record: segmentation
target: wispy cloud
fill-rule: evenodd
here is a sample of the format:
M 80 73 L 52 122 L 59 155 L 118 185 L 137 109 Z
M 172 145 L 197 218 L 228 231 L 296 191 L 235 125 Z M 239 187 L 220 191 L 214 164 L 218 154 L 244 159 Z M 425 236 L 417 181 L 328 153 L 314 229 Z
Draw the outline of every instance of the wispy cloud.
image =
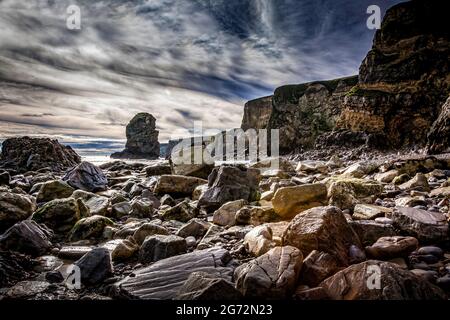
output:
M 365 27 L 366 9 L 369 4 L 378 4 L 384 9 L 399 1 L 393 0 L 374 1 L 370 0 L 353 1 L 235 0 L 134 0 L 130 1 L 108 0 L 97 1 L 85 0 L 30 0 L 26 1 L 2 0 L 0 6 L 0 137 L 29 133 L 59 136 L 86 136 L 90 139 L 123 139 L 126 124 L 136 112 L 151 112 L 156 117 L 161 140 L 165 141 L 181 129 L 189 129 L 194 121 L 203 120 L 205 127 L 222 129 L 236 127 L 240 124 L 245 100 L 267 95 L 280 85 L 356 74 L 360 63 L 371 44 L 373 33 Z M 72 32 L 66 28 L 66 9 L 69 4 L 77 4 L 81 7 L 82 30 Z

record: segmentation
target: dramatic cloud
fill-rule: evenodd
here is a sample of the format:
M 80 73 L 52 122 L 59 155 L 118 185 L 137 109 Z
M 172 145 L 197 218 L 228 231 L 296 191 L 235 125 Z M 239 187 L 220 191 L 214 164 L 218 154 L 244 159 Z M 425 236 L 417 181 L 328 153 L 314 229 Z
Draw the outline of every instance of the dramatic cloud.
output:
M 392 0 L 375 1 L 228 0 L 133 0 L 129 1 L 109 0 L 98 1 L 84 0 L 0 0 L 0 138 L 15 135 L 51 135 L 75 144 L 96 148 L 102 145 L 113 149 L 123 143 L 125 125 L 136 112 L 151 112 L 156 117 L 161 141 L 165 141 L 190 129 L 195 121 L 203 120 L 205 128 L 232 128 L 240 125 L 245 100 L 271 94 L 276 87 L 285 84 L 332 78 L 356 74 L 361 61 L 371 45 L 373 31 L 366 28 L 367 6 L 377 3 L 383 10 L 400 1 Z M 66 29 L 67 6 L 75 4 L 81 8 L 81 31 Z

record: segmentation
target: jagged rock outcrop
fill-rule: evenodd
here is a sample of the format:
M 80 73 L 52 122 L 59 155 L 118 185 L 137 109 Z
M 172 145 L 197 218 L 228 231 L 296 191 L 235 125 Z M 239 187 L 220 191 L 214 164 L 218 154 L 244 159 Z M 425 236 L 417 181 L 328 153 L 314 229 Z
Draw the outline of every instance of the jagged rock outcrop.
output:
M 450 96 L 446 102 L 443 106 L 440 114 L 438 118 L 434 123 L 428 135 L 428 142 L 427 146 L 428 152 L 433 154 L 438 153 L 443 153 L 450 152 Z
M 380 30 L 376 33 L 373 46 L 360 66 L 359 83 L 346 95 L 343 111 L 338 122 L 338 128 L 375 133 L 382 133 L 387 137 L 386 147 L 394 147 L 405 145 L 423 145 L 426 141 L 427 133 L 438 116 L 442 105 L 448 97 L 449 89 L 449 56 L 450 52 L 449 35 L 447 30 L 444 4 L 437 1 L 411 1 L 396 5 L 387 11 Z
M 252 100 L 247 102 L 244 107 L 244 114 L 242 122 L 241 128 L 245 131 L 249 129 L 266 129 L 268 125 L 272 112 L 272 104 L 273 96 L 270 96 Z
M 159 158 L 160 152 L 160 146 L 158 139 L 159 131 L 156 130 L 156 119 L 151 114 L 145 113 L 138 113 L 129 123 L 126 128 L 126 132 L 127 142 L 124 151 L 115 153 L 111 155 L 111 158 L 120 159 L 155 159 Z
M 69 146 L 62 145 L 58 141 L 47 138 L 33 138 L 25 136 L 7 139 L 2 144 L 2 151 L 0 159 L 0 167 L 9 168 L 19 172 L 34 171 L 45 168 L 49 168 L 56 171 L 62 171 L 68 168 L 75 166 L 81 162 L 80 156 Z

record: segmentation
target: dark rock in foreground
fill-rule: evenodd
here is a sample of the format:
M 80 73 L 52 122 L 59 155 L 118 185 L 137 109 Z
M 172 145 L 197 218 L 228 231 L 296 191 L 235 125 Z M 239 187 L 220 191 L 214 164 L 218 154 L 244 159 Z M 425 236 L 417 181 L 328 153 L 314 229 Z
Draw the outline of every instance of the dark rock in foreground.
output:
M 145 113 L 139 113 L 133 118 L 127 126 L 126 129 L 127 142 L 124 151 L 112 154 L 110 158 L 119 159 L 155 159 L 159 158 L 160 152 L 160 146 L 158 139 L 159 132 L 155 128 L 156 119 L 151 114 Z
M 259 182 L 261 178 L 258 169 L 244 168 L 236 166 L 223 166 L 214 169 L 208 178 L 208 189 L 199 200 L 199 207 L 203 207 L 208 210 L 215 210 L 227 202 L 242 199 L 249 201 L 249 202 L 257 200 L 258 196 L 257 192 Z
M 215 248 L 184 254 L 159 261 L 150 266 L 135 271 L 133 276 L 129 276 L 115 284 L 115 294 L 121 297 L 125 297 L 133 299 L 153 299 L 158 300 L 171 299 L 175 299 L 179 290 L 192 273 L 202 271 L 216 277 L 231 281 L 234 268 L 234 264 L 227 250 L 219 248 Z
M 401 269 L 398 265 L 392 263 L 372 260 L 358 264 L 353 265 L 337 273 L 333 276 L 325 280 L 320 284 L 331 298 L 337 300 L 439 300 L 446 299 L 446 295 L 442 290 L 428 282 L 418 277 L 409 271 Z M 376 277 L 379 271 L 379 283 Z
M 103 191 L 107 189 L 108 182 L 107 178 L 104 174 L 100 168 L 88 162 L 83 162 L 77 166 L 66 173 L 62 180 L 68 183 L 72 188 L 79 189 L 90 192 L 94 192 Z
M 30 220 L 26 220 L 16 224 L 7 230 L 4 234 L 0 236 L 0 248 L 4 250 L 12 250 L 33 256 L 38 256 L 43 254 L 49 250 L 51 246 L 51 242 L 49 240 L 53 235 L 51 231 L 40 226 L 34 221 Z
M 0 167 L 10 168 L 19 172 L 34 171 L 45 168 L 49 168 L 56 171 L 62 171 L 68 168 L 75 166 L 81 162 L 80 156 L 69 146 L 65 146 L 61 144 L 56 140 L 45 138 L 18 137 L 5 140 L 2 145 L 2 152 L 0 160 Z

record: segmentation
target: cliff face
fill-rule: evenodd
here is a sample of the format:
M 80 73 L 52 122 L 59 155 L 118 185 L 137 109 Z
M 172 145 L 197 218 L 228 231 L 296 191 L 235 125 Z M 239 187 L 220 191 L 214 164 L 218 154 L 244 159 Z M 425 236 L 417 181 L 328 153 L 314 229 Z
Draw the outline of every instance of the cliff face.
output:
M 443 153 L 450 152 L 450 96 L 444 105 L 438 118 L 433 125 L 428 135 L 428 141 L 427 148 L 430 153 Z
M 376 32 L 372 48 L 361 65 L 359 76 L 333 80 L 286 86 L 277 88 L 272 99 L 272 109 L 267 126 L 270 129 L 280 129 L 280 153 L 286 153 L 311 148 L 318 141 L 333 142 L 335 134 L 329 135 L 330 131 L 336 130 L 339 136 L 376 138 L 375 145 L 379 148 L 419 145 L 424 147 L 430 129 L 440 114 L 443 105 L 449 95 L 450 76 L 449 67 L 450 47 L 445 6 L 442 1 L 412 1 L 396 5 L 387 11 L 380 30 Z M 249 102 L 246 106 L 243 124 L 261 125 L 265 124 L 269 98 L 264 98 Z M 440 124 L 448 122 L 441 120 Z M 447 132 L 440 128 L 440 132 Z
M 241 127 L 244 131 L 250 129 L 266 129 L 272 112 L 272 100 L 273 96 L 269 96 L 249 101 L 244 105 L 244 114 Z
M 380 30 L 376 33 L 373 46 L 362 63 L 359 76 L 359 83 L 346 95 L 343 111 L 338 124 L 339 128 L 385 134 L 391 147 L 403 145 L 424 144 L 429 130 L 439 114 L 442 105 L 448 97 L 450 80 L 449 73 L 449 63 L 450 47 L 448 29 L 446 22 L 444 4 L 437 1 L 412 1 L 396 5 L 387 11 Z
M 310 147 L 314 145 L 316 138 L 321 134 L 333 130 L 341 111 L 341 107 L 346 93 L 357 83 L 357 76 L 344 78 L 327 81 L 321 81 L 295 85 L 284 86 L 276 89 L 272 100 L 273 110 L 268 124 L 268 128 L 273 129 L 280 129 L 280 151 L 283 153 Z

